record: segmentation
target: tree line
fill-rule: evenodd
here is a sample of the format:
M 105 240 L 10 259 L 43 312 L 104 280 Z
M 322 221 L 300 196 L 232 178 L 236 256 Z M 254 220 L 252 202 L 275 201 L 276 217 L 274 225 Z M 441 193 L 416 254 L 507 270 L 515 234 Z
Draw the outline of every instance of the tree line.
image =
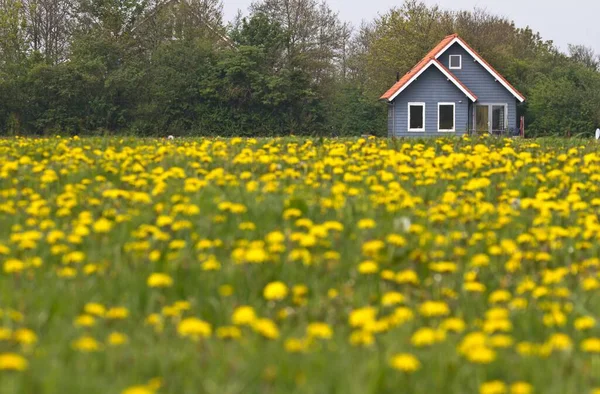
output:
M 517 27 L 511 20 L 482 11 L 450 11 L 410 0 L 357 27 L 344 21 L 322 0 L 258 0 L 230 24 L 224 24 L 221 0 L 0 0 L 0 132 L 5 135 L 93 134 L 262 136 L 295 134 L 337 136 L 368 134 L 385 135 L 387 111 L 378 98 L 395 80 L 397 73 L 405 73 L 447 34 L 459 33 L 528 98 L 517 110 L 526 117 L 527 135 L 590 135 L 600 123 L 600 59 L 591 48 L 571 44 L 567 54 L 529 28 Z

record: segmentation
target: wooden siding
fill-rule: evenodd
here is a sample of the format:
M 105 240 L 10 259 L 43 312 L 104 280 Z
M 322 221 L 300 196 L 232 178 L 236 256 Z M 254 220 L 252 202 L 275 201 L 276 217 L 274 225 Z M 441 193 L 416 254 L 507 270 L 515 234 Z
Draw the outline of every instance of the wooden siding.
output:
M 443 137 L 453 135 L 464 135 L 468 128 L 468 107 L 469 99 L 450 81 L 436 68 L 432 66 L 424 72 L 416 80 L 397 96 L 393 103 L 393 109 L 387 109 L 392 120 L 388 119 L 388 130 L 395 128 L 393 135 L 397 137 L 419 137 L 430 136 Z M 425 132 L 408 132 L 408 102 L 425 102 Z M 438 103 L 455 103 L 455 132 L 438 132 Z
M 388 137 L 393 137 L 393 105 L 388 104 L 387 108 L 388 110 Z
M 449 68 L 449 55 L 462 55 L 462 69 L 452 69 L 451 72 L 469 88 L 478 98 L 476 104 L 507 104 L 507 128 L 517 128 L 517 115 L 516 110 L 517 100 L 502 84 L 495 80 L 493 76 L 478 62 L 462 48 L 459 44 L 455 43 L 437 59 L 445 66 Z M 472 111 L 470 111 L 469 124 L 471 128 L 473 122 Z

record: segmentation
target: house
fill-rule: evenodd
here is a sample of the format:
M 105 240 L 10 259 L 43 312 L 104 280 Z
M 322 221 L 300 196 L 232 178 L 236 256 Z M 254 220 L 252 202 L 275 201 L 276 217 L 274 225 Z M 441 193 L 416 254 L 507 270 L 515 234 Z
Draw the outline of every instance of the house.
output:
M 398 137 L 419 136 L 439 136 L 449 133 L 453 135 L 462 135 L 469 132 L 490 133 L 497 134 L 506 132 L 513 133 L 517 130 L 517 103 L 525 102 L 525 97 L 518 91 L 456 33 L 446 37 L 434 48 L 414 67 L 380 97 L 388 103 L 388 136 Z

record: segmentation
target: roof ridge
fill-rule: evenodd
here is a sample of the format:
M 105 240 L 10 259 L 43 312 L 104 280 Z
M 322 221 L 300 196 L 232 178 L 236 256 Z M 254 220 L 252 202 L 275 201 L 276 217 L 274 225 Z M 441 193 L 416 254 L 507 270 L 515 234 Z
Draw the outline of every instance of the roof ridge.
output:
M 429 61 L 434 60 L 439 51 L 444 48 L 445 45 L 457 37 L 450 35 L 441 40 L 438 44 L 434 47 L 418 62 L 401 78 L 387 91 L 379 99 L 387 99 L 405 83 L 411 76 L 420 71 Z
M 435 60 L 437 65 L 440 65 L 462 85 L 462 87 L 470 92 L 470 89 L 465 85 L 449 70 L 437 59 L 453 42 L 459 42 L 469 52 L 495 77 L 518 99 L 522 102 L 525 98 L 522 93 L 518 92 L 510 82 L 505 78 L 490 64 L 473 49 L 469 45 L 457 32 L 447 36 L 443 39 L 433 48 L 416 64 L 389 89 L 379 99 L 389 99 L 395 95 L 397 91 L 403 87 L 409 80 L 428 64 L 431 60 Z

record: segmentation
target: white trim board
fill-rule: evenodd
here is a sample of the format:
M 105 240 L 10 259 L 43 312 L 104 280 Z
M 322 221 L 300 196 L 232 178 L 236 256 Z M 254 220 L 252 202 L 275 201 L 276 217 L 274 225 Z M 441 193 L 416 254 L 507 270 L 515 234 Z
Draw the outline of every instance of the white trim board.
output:
M 407 124 L 407 131 L 410 132 L 425 132 L 426 116 L 425 118 L 426 112 L 426 104 L 423 102 L 409 102 L 407 106 L 408 113 L 407 116 L 408 121 Z M 422 123 L 423 127 L 421 128 L 415 129 L 411 129 L 410 126 L 410 110 L 411 106 L 421 106 L 422 108 Z
M 456 106 L 454 102 L 438 102 L 438 108 L 437 127 L 437 131 L 440 132 L 455 132 L 456 128 Z M 450 104 L 453 108 L 453 125 L 451 129 L 440 129 L 440 106 L 443 106 L 442 105 L 446 106 L 450 106 Z
M 516 98 L 521 102 L 525 102 L 525 98 L 523 97 L 506 82 L 499 74 L 489 67 L 483 59 L 479 55 L 474 52 L 467 46 L 463 42 L 459 37 L 456 37 L 440 51 L 439 51 L 435 57 L 437 59 L 444 53 L 453 45 L 457 43 L 468 53 L 477 61 L 499 82 Z
M 428 63 L 417 72 L 413 77 L 391 96 L 388 100 L 390 102 L 392 101 L 404 90 L 413 82 L 425 71 L 432 65 L 435 65 L 438 70 L 440 71 L 473 102 L 477 101 L 477 98 L 468 91 L 457 81 L 455 77 L 448 73 L 439 63 L 436 59 L 431 59 Z
M 456 69 L 462 69 L 462 55 L 449 55 L 449 67 L 447 67 L 451 70 Z M 459 61 L 459 65 L 454 67 L 452 65 L 452 57 L 458 57 Z

